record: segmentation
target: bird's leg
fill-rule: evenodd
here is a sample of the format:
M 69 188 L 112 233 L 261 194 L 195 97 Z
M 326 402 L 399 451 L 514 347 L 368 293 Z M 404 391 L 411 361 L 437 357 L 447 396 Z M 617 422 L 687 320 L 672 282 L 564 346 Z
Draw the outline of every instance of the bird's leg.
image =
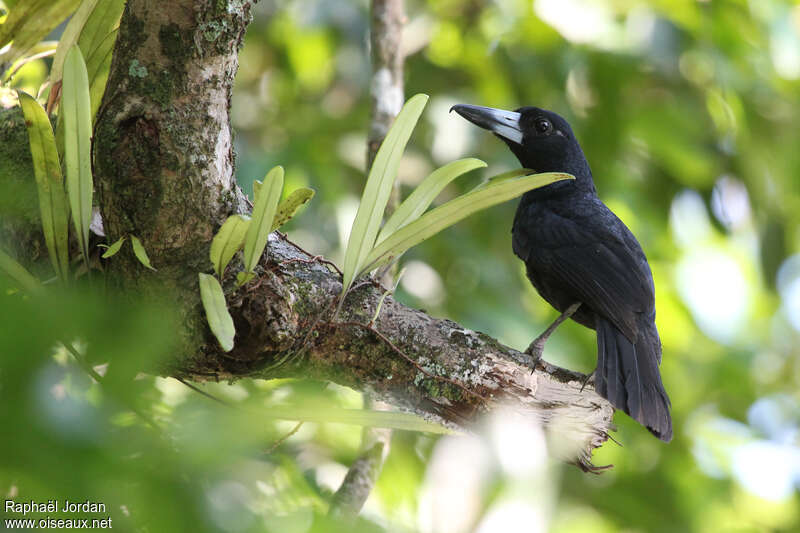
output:
M 579 301 L 569 306 L 546 330 L 533 341 L 525 351 L 525 353 L 531 355 L 537 361 L 541 358 L 544 346 L 549 337 L 563 321 L 572 316 L 582 304 Z

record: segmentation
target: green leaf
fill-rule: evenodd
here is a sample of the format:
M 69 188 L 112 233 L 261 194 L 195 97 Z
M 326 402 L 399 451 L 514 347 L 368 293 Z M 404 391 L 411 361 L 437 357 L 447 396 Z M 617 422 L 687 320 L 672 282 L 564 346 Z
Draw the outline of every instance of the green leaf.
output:
M 379 243 L 396 230 L 416 219 L 426 211 L 433 201 L 448 184 L 461 175 L 477 168 L 486 167 L 486 163 L 478 159 L 468 158 L 451 162 L 437 169 L 421 182 L 408 197 L 396 210 L 386 222 L 379 235 L 376 242 Z
M 88 268 L 88 247 L 89 229 L 92 213 L 92 196 L 93 190 L 90 153 L 92 129 L 88 81 L 85 62 L 78 47 L 74 44 L 69 51 L 65 60 L 62 93 L 61 114 L 64 119 L 64 144 L 67 188 L 77 240 Z
M 315 191 L 310 188 L 303 187 L 293 191 L 279 204 L 275 215 L 273 219 L 270 232 L 277 230 L 292 218 L 300 207 L 311 200 L 315 196 Z
M 516 197 L 530 190 L 538 188 L 563 179 L 575 179 L 571 175 L 563 173 L 543 173 L 491 182 L 477 188 L 430 211 L 389 236 L 372 250 L 365 262 L 365 267 L 359 274 L 391 262 L 407 250 L 435 234 L 476 212 Z
M 87 59 L 87 63 L 96 50 L 119 25 L 120 19 L 125 6 L 125 0 L 102 0 L 97 4 L 84 24 L 77 43 Z M 85 4 L 93 0 L 84 0 Z
M 244 245 L 244 263 L 246 271 L 252 272 L 256 266 L 266 246 L 276 209 L 283 189 L 284 171 L 281 166 L 276 166 L 268 172 L 261 187 L 256 195 L 252 215 L 252 219 L 247 230 Z
M 217 279 L 210 275 L 199 272 L 199 282 L 202 302 L 210 329 L 217 339 L 224 351 L 229 352 L 234 346 L 235 327 L 226 305 L 224 293 Z
M 265 417 L 283 420 L 291 420 L 316 423 L 336 423 L 372 427 L 380 427 L 400 430 L 415 431 L 443 434 L 451 434 L 453 431 L 441 425 L 430 422 L 412 414 L 400 412 L 350 409 L 327 406 L 281 406 L 270 405 L 263 413 Z
M 151 264 L 148 256 L 144 247 L 141 242 L 139 238 L 135 236 L 131 236 L 131 241 L 134 254 L 141 264 L 150 270 L 157 271 Z
M 125 0 L 102 0 L 95 7 L 85 24 L 78 40 L 78 44 L 86 59 L 88 77 L 90 88 L 90 98 L 92 109 L 91 115 L 93 120 L 99 108 L 109 74 L 113 48 L 118 32 L 117 28 L 125 5 Z
M 474 188 L 473 191 L 475 191 L 484 188 L 489 185 L 499 183 L 503 181 L 523 176 L 536 174 L 534 170 L 523 168 L 519 168 L 502 173 L 491 177 Z
M 239 271 L 236 276 L 237 282 L 237 286 L 241 286 L 245 284 L 254 278 L 255 278 L 255 273 L 251 272 Z
M 18 262 L 1 250 L 0 251 L 0 270 L 17 283 L 23 289 L 32 293 L 41 290 L 42 286 L 38 279 L 32 275 Z
M 215 271 L 221 278 L 225 269 L 232 258 L 242 247 L 250 224 L 250 218 L 244 215 L 233 215 L 228 218 L 214 237 L 211 244 L 210 251 L 210 258 Z
M 126 238 L 123 236 L 108 247 L 106 251 L 102 254 L 102 258 L 106 259 L 111 257 L 118 253 L 122 246 Z M 152 269 L 149 265 L 149 258 L 148 263 L 144 265 Z M 147 258 L 145 251 L 144 257 Z M 139 243 L 140 248 L 142 243 Z M 142 252 L 144 249 L 142 246 Z
M 29 140 L 38 194 L 42 226 L 46 244 L 52 265 L 57 276 L 64 282 L 69 276 L 69 214 L 66 193 L 52 127 L 46 112 L 34 98 L 26 93 L 18 91 L 19 102 L 23 112 L 29 136 Z
M 3 71 L 10 65 L 43 39 L 76 9 L 81 0 L 20 0 L 11 9 L 5 21 L 0 27 L 0 49 L 4 48 L 8 43 L 13 42 L 0 56 L 0 71 Z
M 370 170 L 364 190 L 349 238 L 345 253 L 343 281 L 343 294 L 347 292 L 357 275 L 363 271 L 364 262 L 374 245 L 388 200 L 390 196 L 400 160 L 406 145 L 428 99 L 428 95 L 418 94 L 408 100 L 398 115 L 380 147 Z
M 98 68 L 88 68 L 91 64 L 90 58 L 96 55 L 97 49 L 103 45 L 106 50 L 100 53 L 102 60 L 110 51 L 108 44 L 102 44 L 118 25 L 124 6 L 124 0 L 83 0 L 78 8 L 69 21 L 60 38 L 49 76 L 51 84 L 61 80 L 66 56 L 73 45 L 77 44 L 86 58 L 87 68 L 89 75 L 90 85 Z
M 59 40 L 59 43 L 52 64 L 49 78 L 51 83 L 61 80 L 66 56 L 69 50 L 78 43 L 78 39 L 85 24 L 98 2 L 98 0 L 83 0 L 78 8 L 70 19 Z M 86 54 L 86 49 L 82 49 L 82 53 Z
M 117 37 L 118 31 L 113 29 L 87 59 L 87 72 L 90 88 L 91 115 L 93 122 L 98 110 L 105 90 L 107 80 L 109 75 L 113 49 Z

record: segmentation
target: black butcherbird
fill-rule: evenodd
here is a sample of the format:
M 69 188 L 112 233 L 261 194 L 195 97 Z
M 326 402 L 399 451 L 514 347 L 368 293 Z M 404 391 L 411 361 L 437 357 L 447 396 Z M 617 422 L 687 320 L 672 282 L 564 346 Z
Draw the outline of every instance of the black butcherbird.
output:
M 595 379 L 595 391 L 650 430 L 657 437 L 668 442 L 672 437 L 670 402 L 660 377 L 661 345 L 655 322 L 654 283 L 647 259 L 633 234 L 598 198 L 589 165 L 567 121 L 555 113 L 534 107 L 524 107 L 512 112 L 470 105 L 456 105 L 452 109 L 471 122 L 494 133 L 506 143 L 524 167 L 540 172 L 566 172 L 575 176 L 575 180 L 563 180 L 524 194 L 518 207 L 512 229 L 513 252 L 525 262 L 528 277 L 541 296 L 562 313 L 558 320 L 528 348 L 528 352 L 538 357 L 548 336 L 567 317 L 597 331 L 598 357 Z

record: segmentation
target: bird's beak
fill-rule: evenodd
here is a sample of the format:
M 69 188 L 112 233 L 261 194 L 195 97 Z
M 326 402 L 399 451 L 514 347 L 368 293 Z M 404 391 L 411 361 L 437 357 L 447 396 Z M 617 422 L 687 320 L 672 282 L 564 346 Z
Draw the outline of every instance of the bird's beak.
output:
M 519 125 L 520 113 L 485 107 L 463 104 L 453 105 L 450 111 L 455 111 L 460 115 L 477 126 L 491 131 L 502 138 L 521 145 L 524 137 Z

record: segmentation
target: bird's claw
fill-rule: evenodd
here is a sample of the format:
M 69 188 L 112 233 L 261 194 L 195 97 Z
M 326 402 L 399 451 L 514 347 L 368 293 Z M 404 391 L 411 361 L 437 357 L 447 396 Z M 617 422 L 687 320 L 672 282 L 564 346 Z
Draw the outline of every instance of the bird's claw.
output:
M 544 343 L 541 338 L 537 338 L 527 348 L 524 353 L 531 356 L 533 360 L 531 366 L 531 373 L 535 372 L 535 368 L 541 360 L 544 347 Z

